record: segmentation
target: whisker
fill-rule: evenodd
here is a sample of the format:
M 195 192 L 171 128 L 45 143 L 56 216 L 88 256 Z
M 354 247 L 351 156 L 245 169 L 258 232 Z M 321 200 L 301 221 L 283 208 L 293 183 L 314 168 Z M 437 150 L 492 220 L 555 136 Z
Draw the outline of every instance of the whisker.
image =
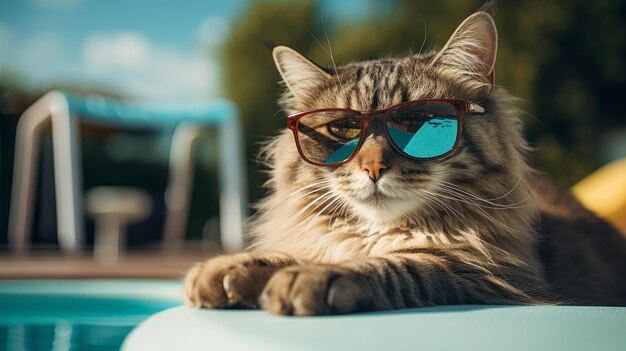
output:
M 312 201 L 306 206 L 298 212 L 291 218 L 286 222 L 286 224 L 290 224 L 297 219 L 303 214 L 311 207 L 317 203 L 319 201 L 325 198 L 332 196 L 331 190 L 319 196 Z M 320 206 L 319 205 L 312 210 L 313 211 Z M 324 202 L 323 200 L 321 204 L 325 203 Z
M 300 225 L 305 224 L 305 226 L 304 230 L 307 231 L 310 227 L 310 226 L 318 216 L 331 205 L 339 199 L 338 197 L 333 198 L 333 197 L 332 193 L 331 196 L 327 197 L 324 201 L 321 202 L 314 208 L 308 213 L 310 215 L 314 213 L 316 214 L 314 216 L 309 218 L 306 222 L 300 223 L 302 224 Z M 325 203 L 326 205 L 322 210 L 318 211 L 316 210 L 319 208 L 324 205 Z M 330 201 L 330 203 L 327 202 Z
M 327 185 L 317 188 L 316 188 L 297 197 L 289 200 L 285 205 L 291 204 L 296 201 L 311 194 L 324 190 L 330 190 L 330 184 L 327 184 Z M 301 190 L 297 192 L 303 191 L 308 189 L 304 188 Z M 297 193 L 293 191 L 292 195 Z M 320 185 L 322 184 L 317 184 Z
M 321 180 L 305 186 L 293 191 L 288 198 L 290 200 L 286 202 L 281 202 L 271 207 L 270 209 L 275 209 L 281 206 L 285 206 L 290 205 L 300 199 L 316 192 L 326 190 L 330 190 L 330 186 L 333 182 L 329 180 Z M 299 196 L 293 198 L 291 197 L 302 191 L 316 187 L 315 189 Z
M 455 217 L 461 222 L 463 222 L 463 219 L 459 217 L 459 214 L 463 216 L 467 222 L 467 218 L 463 215 L 459 213 L 455 210 L 449 205 L 444 202 L 440 199 L 438 197 L 435 193 L 425 192 L 423 195 L 446 212 L 450 217 L 454 216 Z
M 324 15 L 322 11 L 321 16 L 322 28 L 323 28 L 328 46 L 329 54 L 331 61 L 332 62 L 335 74 L 334 75 L 340 88 L 342 92 L 345 92 L 345 90 L 341 83 L 341 81 L 337 75 L 338 71 L 337 66 L 335 62 L 332 50 L 332 48 L 326 28 L 324 20 Z
M 424 33 L 424 38 L 422 44 L 418 53 L 418 55 L 421 55 L 423 49 L 426 43 L 427 37 L 427 33 L 428 35 L 427 29 L 426 22 L 424 18 L 420 13 L 419 15 L 423 23 Z
M 339 220 L 341 213 L 341 212 L 346 205 L 347 204 L 347 200 L 345 199 L 341 199 L 338 206 L 335 208 L 331 214 L 328 224 L 329 228 L 334 224 L 332 220 Z
M 444 194 L 440 194 L 442 198 L 447 198 L 445 199 L 456 201 L 477 207 L 485 209 L 498 210 L 502 211 L 503 210 L 509 210 L 516 209 L 525 208 L 530 206 L 530 204 L 522 205 L 514 205 L 516 204 L 508 205 L 494 206 L 482 204 L 477 202 L 473 199 L 461 196 L 461 195 L 446 191 L 445 189 L 438 189 Z
M 524 202 L 526 201 L 519 201 L 515 203 L 511 204 L 500 204 L 485 200 L 478 197 L 472 194 L 463 192 L 459 192 L 459 189 L 454 189 L 450 187 L 444 187 L 440 186 L 435 189 L 441 191 L 449 195 L 448 199 L 460 201 L 469 204 L 480 207 L 491 209 L 511 209 L 528 207 L 531 204 L 523 205 L 519 205 Z M 478 203 L 475 201 L 480 201 L 490 205 L 489 206 Z
M 484 210 L 483 206 L 476 206 L 476 208 L 480 211 L 493 222 L 501 226 L 514 232 L 518 231 L 517 230 L 503 223 Z M 457 200 L 458 202 L 458 199 L 450 198 L 444 196 L 440 194 L 436 194 L 437 196 L 451 200 Z M 469 203 L 472 204 L 474 203 Z
M 442 222 L 440 223 L 444 223 L 443 217 L 441 217 L 440 213 L 434 208 L 430 205 L 428 201 L 425 201 L 424 204 L 430 208 L 433 212 L 439 219 Z
M 496 200 L 502 199 L 510 195 L 519 185 L 521 183 L 522 177 L 520 177 L 516 183 L 509 191 L 504 194 L 494 198 L 489 199 L 485 199 L 459 188 L 455 184 L 442 180 L 439 182 L 446 185 L 450 188 L 454 190 L 472 197 L 478 200 L 488 203 L 492 205 L 500 205 L 492 202 Z M 519 202 L 525 201 L 531 197 L 528 197 Z
M 330 201 L 326 206 L 319 211 L 317 211 L 316 215 L 307 221 L 307 227 L 306 225 L 305 229 L 308 229 L 312 223 L 314 223 L 317 218 L 327 209 L 334 204 L 336 204 L 336 202 L 342 200 L 338 197 L 336 197 Z

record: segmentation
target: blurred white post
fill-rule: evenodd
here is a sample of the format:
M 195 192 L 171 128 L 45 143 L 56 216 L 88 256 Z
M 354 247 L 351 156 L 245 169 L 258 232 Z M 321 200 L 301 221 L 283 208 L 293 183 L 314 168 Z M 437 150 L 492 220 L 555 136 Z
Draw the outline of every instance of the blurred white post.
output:
M 8 227 L 8 243 L 15 252 L 21 252 L 25 251 L 30 237 L 35 189 L 35 185 L 37 176 L 41 131 L 49 125 L 50 119 L 50 102 L 41 99 L 25 111 L 19 119 L 16 130 L 16 138 L 9 220 Z
M 82 181 L 80 161 L 80 148 L 77 125 L 78 121 L 70 116 L 69 108 L 66 97 L 59 93 L 63 98 L 64 103 L 59 108 L 52 111 L 52 135 L 56 198 L 58 238 L 60 247 L 68 251 L 76 251 L 83 247 L 83 230 Z
M 245 170 L 243 159 L 242 141 L 237 116 L 232 117 L 219 124 L 218 129 L 219 146 L 220 154 L 219 160 L 220 178 L 220 220 L 221 242 L 225 250 L 231 252 L 242 250 L 244 245 L 243 232 L 243 222 L 246 217 L 246 196 L 243 190 L 245 185 L 243 179 Z M 172 138 L 169 163 L 170 173 L 166 192 L 167 214 L 165 225 L 163 249 L 179 249 L 184 241 L 183 237 L 186 228 L 191 197 L 195 157 L 195 143 L 202 133 L 202 129 L 195 125 L 188 123 L 181 123 L 176 129 Z
M 220 155 L 219 159 L 220 177 L 220 220 L 221 242 L 225 250 L 230 252 L 243 250 L 244 246 L 244 239 L 243 224 L 247 214 L 247 201 L 244 181 L 245 165 L 243 157 L 241 130 L 240 129 L 240 122 L 236 113 L 223 123 L 219 125 L 219 142 Z
M 171 143 L 169 159 L 169 179 L 167 188 L 165 194 L 165 198 L 167 210 L 164 229 L 163 249 L 181 249 L 184 241 L 184 235 L 188 219 L 188 214 L 192 195 L 191 191 L 195 166 L 195 142 L 202 133 L 202 129 L 194 124 L 183 122 L 177 126 L 173 134 Z
M 41 131 L 51 121 L 52 127 L 56 202 L 57 208 L 57 224 L 59 245 L 68 252 L 76 251 L 82 244 L 83 231 L 82 224 L 81 182 L 79 171 L 79 144 L 76 127 L 76 122 L 71 118 L 66 97 L 60 92 L 52 91 L 41 98 L 22 114 L 17 126 L 13 181 L 9 222 L 9 243 L 16 252 L 23 252 L 27 247 L 30 236 L 36 186 L 37 168 Z

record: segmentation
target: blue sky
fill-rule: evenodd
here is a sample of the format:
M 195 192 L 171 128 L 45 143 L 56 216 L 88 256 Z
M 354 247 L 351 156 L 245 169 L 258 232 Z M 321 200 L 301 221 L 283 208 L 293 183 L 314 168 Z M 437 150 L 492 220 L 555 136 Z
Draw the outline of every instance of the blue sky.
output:
M 17 77 L 26 87 L 37 89 L 59 83 L 116 91 L 129 96 L 159 99 L 203 98 L 220 95 L 220 69 L 217 50 L 228 34 L 233 22 L 249 4 L 251 0 L 211 0 L 195 1 L 149 0 L 0 0 L 0 74 L 8 73 Z M 333 19 L 353 19 L 372 15 L 372 0 L 323 0 L 321 4 L 324 15 L 332 23 Z

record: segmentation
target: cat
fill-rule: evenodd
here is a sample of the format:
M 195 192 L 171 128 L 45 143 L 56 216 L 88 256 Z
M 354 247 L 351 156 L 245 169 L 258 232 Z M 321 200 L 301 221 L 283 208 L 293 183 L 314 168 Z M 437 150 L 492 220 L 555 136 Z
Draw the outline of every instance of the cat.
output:
M 404 102 L 427 99 L 455 99 L 473 102 L 485 113 L 465 115 L 458 145 L 451 153 L 437 159 L 417 161 L 400 154 L 391 144 L 376 119 L 371 122 L 359 151 L 349 162 L 332 167 L 313 165 L 302 160 L 290 129 L 286 129 L 263 148 L 262 157 L 270 165 L 269 195 L 258 204 L 258 212 L 250 223 L 251 246 L 246 252 L 216 257 L 192 267 L 184 281 L 184 298 L 187 305 L 199 308 L 262 308 L 278 315 L 325 315 L 455 304 L 539 304 L 626 305 L 626 240 L 618 231 L 583 207 L 573 196 L 544 180 L 524 160 L 530 149 L 523 137 L 514 98 L 493 83 L 497 49 L 497 32 L 489 5 L 477 11 L 461 23 L 441 50 L 401 58 L 373 60 L 331 68 L 321 67 L 287 46 L 271 46 L 272 57 L 287 88 L 281 102 L 287 113 L 339 107 L 360 111 L 382 110 Z

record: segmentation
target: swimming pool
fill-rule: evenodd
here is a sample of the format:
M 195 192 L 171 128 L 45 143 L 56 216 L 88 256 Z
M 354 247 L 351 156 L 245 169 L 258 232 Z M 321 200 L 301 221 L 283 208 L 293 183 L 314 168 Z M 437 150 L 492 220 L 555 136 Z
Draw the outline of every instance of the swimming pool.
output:
M 152 314 L 181 304 L 180 293 L 181 286 L 178 280 L 0 280 L 0 349 L 9 351 L 28 350 L 38 351 L 43 350 L 65 351 L 84 350 L 118 350 L 127 334 L 137 325 Z

